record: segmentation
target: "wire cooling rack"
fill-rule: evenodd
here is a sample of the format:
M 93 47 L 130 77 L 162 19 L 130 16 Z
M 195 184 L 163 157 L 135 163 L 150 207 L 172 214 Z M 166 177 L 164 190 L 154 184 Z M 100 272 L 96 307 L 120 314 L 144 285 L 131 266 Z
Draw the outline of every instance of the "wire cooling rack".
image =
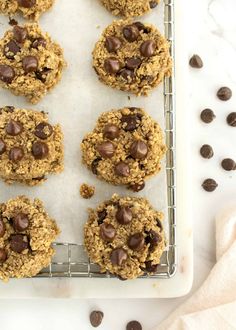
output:
M 175 274 L 177 267 L 176 225 L 176 153 L 175 130 L 175 73 L 174 71 L 175 65 L 173 65 L 173 72 L 172 77 L 165 78 L 164 83 L 164 103 L 165 121 L 166 143 L 168 149 L 166 157 L 167 190 L 168 196 L 168 210 L 169 230 L 168 245 L 167 249 L 163 254 L 156 273 L 152 275 L 144 275 L 140 278 L 170 278 Z M 108 273 L 101 274 L 98 266 L 90 261 L 84 251 L 83 245 L 67 243 L 54 243 L 53 246 L 56 252 L 50 265 L 39 273 L 36 277 L 78 277 L 82 278 L 86 277 L 93 278 L 109 278 L 114 276 Z M 174 0 L 164 0 L 164 17 L 165 35 L 170 43 L 170 52 L 174 63 L 175 60 L 174 43 Z

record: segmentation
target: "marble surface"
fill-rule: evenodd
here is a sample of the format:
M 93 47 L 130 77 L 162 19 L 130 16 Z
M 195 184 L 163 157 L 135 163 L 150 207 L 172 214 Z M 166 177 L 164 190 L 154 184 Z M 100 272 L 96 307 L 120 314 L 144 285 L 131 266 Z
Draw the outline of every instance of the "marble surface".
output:
M 235 29 L 236 25 L 234 17 L 236 8 L 236 0 L 201 0 L 197 2 L 193 0 L 182 0 L 179 5 L 185 4 L 181 19 L 184 18 L 185 30 L 184 38 L 186 45 L 182 50 L 189 56 L 193 53 L 199 53 L 202 57 L 205 65 L 201 71 L 189 69 L 189 91 L 185 96 L 188 101 L 189 123 L 191 134 L 188 139 L 191 146 L 191 157 L 185 159 L 191 167 L 189 181 L 192 188 L 191 200 L 186 200 L 186 204 L 191 204 L 194 227 L 194 282 L 192 290 L 196 290 L 208 274 L 215 261 L 215 243 L 214 220 L 216 214 L 228 205 L 235 202 L 235 193 L 236 173 L 228 173 L 223 171 L 220 166 L 221 159 L 227 157 L 236 158 L 236 151 L 234 143 L 236 135 L 236 131 L 226 125 L 225 120 L 228 113 L 235 110 L 234 106 L 236 98 L 236 71 L 235 60 L 236 52 Z M 33 324 L 35 330 L 44 329 L 64 329 L 68 327 L 72 330 L 77 329 L 85 330 L 90 329 L 87 318 L 90 310 L 96 308 L 102 309 L 105 314 L 104 325 L 100 329 L 109 330 L 125 329 L 126 322 L 131 319 L 139 319 L 142 323 L 145 330 L 154 326 L 167 316 L 173 309 L 184 301 L 187 297 L 172 299 L 120 300 L 10 300 L 0 301 L 1 319 L 1 329 L 5 330 L 20 329 L 31 329 Z M 210 107 L 215 111 L 217 118 L 211 125 L 204 125 L 199 119 L 199 112 L 206 107 Z M 218 88 L 225 85 L 231 87 L 235 95 L 229 102 L 221 102 L 215 96 Z M 200 185 L 201 181 L 209 176 L 215 178 L 220 185 L 215 192 L 210 194 L 203 191 Z M 204 143 L 212 144 L 215 151 L 215 157 L 207 161 L 201 159 L 198 153 L 199 147 Z

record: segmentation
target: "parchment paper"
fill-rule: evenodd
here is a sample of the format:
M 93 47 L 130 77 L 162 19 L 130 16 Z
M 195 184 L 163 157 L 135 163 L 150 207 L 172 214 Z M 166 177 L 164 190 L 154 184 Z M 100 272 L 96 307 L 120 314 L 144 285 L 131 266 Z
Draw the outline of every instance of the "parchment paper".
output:
M 65 170 L 62 174 L 49 176 L 47 182 L 40 186 L 32 188 L 14 184 L 10 186 L 0 181 L 0 202 L 21 194 L 42 199 L 49 214 L 57 220 L 62 232 L 58 241 L 77 243 L 82 243 L 83 225 L 87 218 L 87 209 L 95 206 L 115 193 L 124 194 L 132 194 L 125 188 L 116 187 L 99 180 L 84 167 L 81 162 L 80 143 L 84 135 L 94 127 L 98 115 L 107 110 L 121 108 L 125 106 L 133 106 L 142 107 L 164 127 L 163 86 L 158 87 L 149 97 L 138 97 L 130 95 L 130 101 L 127 93 L 116 91 L 100 83 L 91 65 L 91 53 L 95 44 L 104 28 L 113 21 L 114 17 L 101 6 L 98 0 L 57 0 L 53 9 L 41 18 L 40 23 L 43 30 L 49 32 L 53 39 L 57 40 L 64 49 L 68 65 L 58 86 L 37 105 L 33 106 L 28 103 L 21 97 L 16 97 L 6 90 L 0 89 L 0 106 L 10 105 L 49 112 L 50 123 L 61 123 L 65 137 Z M 135 195 L 147 197 L 154 207 L 165 212 L 167 204 L 165 163 L 160 174 L 147 181 L 145 190 Z M 163 33 L 163 5 L 159 5 L 152 13 L 139 20 L 154 23 Z M 90 200 L 85 200 L 80 197 L 79 190 L 80 186 L 83 182 L 96 186 L 96 195 Z M 0 36 L 9 28 L 8 18 L 0 16 Z

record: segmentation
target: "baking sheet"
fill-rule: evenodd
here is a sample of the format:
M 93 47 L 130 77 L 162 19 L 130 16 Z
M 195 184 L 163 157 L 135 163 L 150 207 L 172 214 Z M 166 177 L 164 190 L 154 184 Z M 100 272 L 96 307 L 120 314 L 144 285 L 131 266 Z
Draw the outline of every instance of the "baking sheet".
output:
M 43 30 L 49 32 L 54 40 L 59 42 L 64 49 L 68 66 L 65 70 L 60 84 L 37 105 L 32 106 L 22 98 L 14 96 L 5 90 L 0 90 L 0 106 L 11 105 L 48 112 L 50 122 L 55 123 L 59 122 L 62 126 L 65 137 L 65 171 L 59 175 L 49 176 L 47 182 L 38 187 L 25 187 L 21 185 L 14 185 L 10 186 L 0 182 L 1 201 L 23 194 L 33 198 L 38 197 L 43 201 L 49 214 L 56 219 L 62 231 L 58 241 L 82 244 L 83 234 L 83 225 L 87 218 L 87 208 L 95 206 L 115 193 L 133 195 L 126 188 L 112 186 L 97 179 L 81 162 L 80 143 L 84 135 L 94 127 L 97 117 L 104 111 L 130 106 L 142 107 L 164 128 L 164 115 L 163 92 L 162 85 L 158 88 L 148 97 L 138 97 L 114 90 L 100 83 L 91 65 L 91 53 L 95 44 L 105 27 L 113 21 L 114 17 L 101 6 L 98 0 L 57 0 L 53 10 L 41 17 L 40 24 Z M 162 170 L 160 174 L 148 180 L 144 191 L 134 195 L 147 197 L 155 208 L 166 213 L 167 197 L 165 163 L 163 162 Z M 163 15 L 163 5 L 159 5 L 157 9 L 139 20 L 153 23 L 164 34 Z M 94 185 L 96 189 L 96 195 L 90 200 L 85 200 L 80 197 L 79 191 L 80 185 L 85 182 Z M 1 17 L 0 32 L 1 37 L 5 30 L 10 28 L 6 17 Z

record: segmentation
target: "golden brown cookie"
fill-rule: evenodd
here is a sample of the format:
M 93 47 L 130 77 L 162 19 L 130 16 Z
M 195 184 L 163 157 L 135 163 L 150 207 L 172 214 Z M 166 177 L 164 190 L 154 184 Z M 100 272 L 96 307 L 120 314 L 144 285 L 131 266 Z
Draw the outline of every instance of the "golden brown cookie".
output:
M 10 278 L 19 278 L 35 276 L 40 270 L 49 264 L 54 253 L 51 243 L 53 242 L 60 231 L 55 222 L 45 211 L 42 202 L 37 199 L 30 201 L 26 196 L 19 196 L 18 198 L 12 199 L 5 203 L 0 204 L 0 279 L 6 281 Z
M 4 36 L 0 41 L 0 85 L 4 88 L 10 90 L 13 94 L 25 96 L 27 100 L 34 104 L 38 102 L 58 83 L 61 78 L 62 71 L 65 66 L 65 62 L 62 49 L 57 43 L 53 42 L 47 33 L 43 33 L 38 25 L 36 23 L 32 24 L 26 24 L 22 27 L 18 26 L 14 26 L 11 30 L 7 31 Z
M 101 272 L 107 271 L 124 279 L 133 279 L 145 273 L 155 273 L 160 262 L 160 259 L 165 247 L 165 238 L 162 224 L 163 214 L 153 209 L 147 200 L 143 198 L 121 197 L 117 195 L 113 195 L 112 199 L 101 204 L 94 210 L 90 210 L 89 218 L 84 228 L 84 239 L 85 247 L 92 262 L 97 263 L 101 268 Z
M 31 186 L 39 184 L 45 181 L 48 174 L 60 173 L 63 169 L 64 150 L 62 141 L 63 135 L 59 125 L 52 126 L 48 121 L 48 117 L 45 113 L 22 109 L 17 109 L 13 107 L 0 108 L 0 177 L 8 183 L 20 182 Z
M 151 90 L 162 82 L 165 76 L 169 76 L 171 73 L 172 62 L 169 51 L 169 43 L 153 25 L 139 22 L 135 22 L 131 20 L 120 20 L 114 22 L 106 28 L 98 42 L 97 42 L 93 51 L 93 66 L 100 80 L 107 85 L 113 88 L 133 93 L 137 95 L 147 95 Z

